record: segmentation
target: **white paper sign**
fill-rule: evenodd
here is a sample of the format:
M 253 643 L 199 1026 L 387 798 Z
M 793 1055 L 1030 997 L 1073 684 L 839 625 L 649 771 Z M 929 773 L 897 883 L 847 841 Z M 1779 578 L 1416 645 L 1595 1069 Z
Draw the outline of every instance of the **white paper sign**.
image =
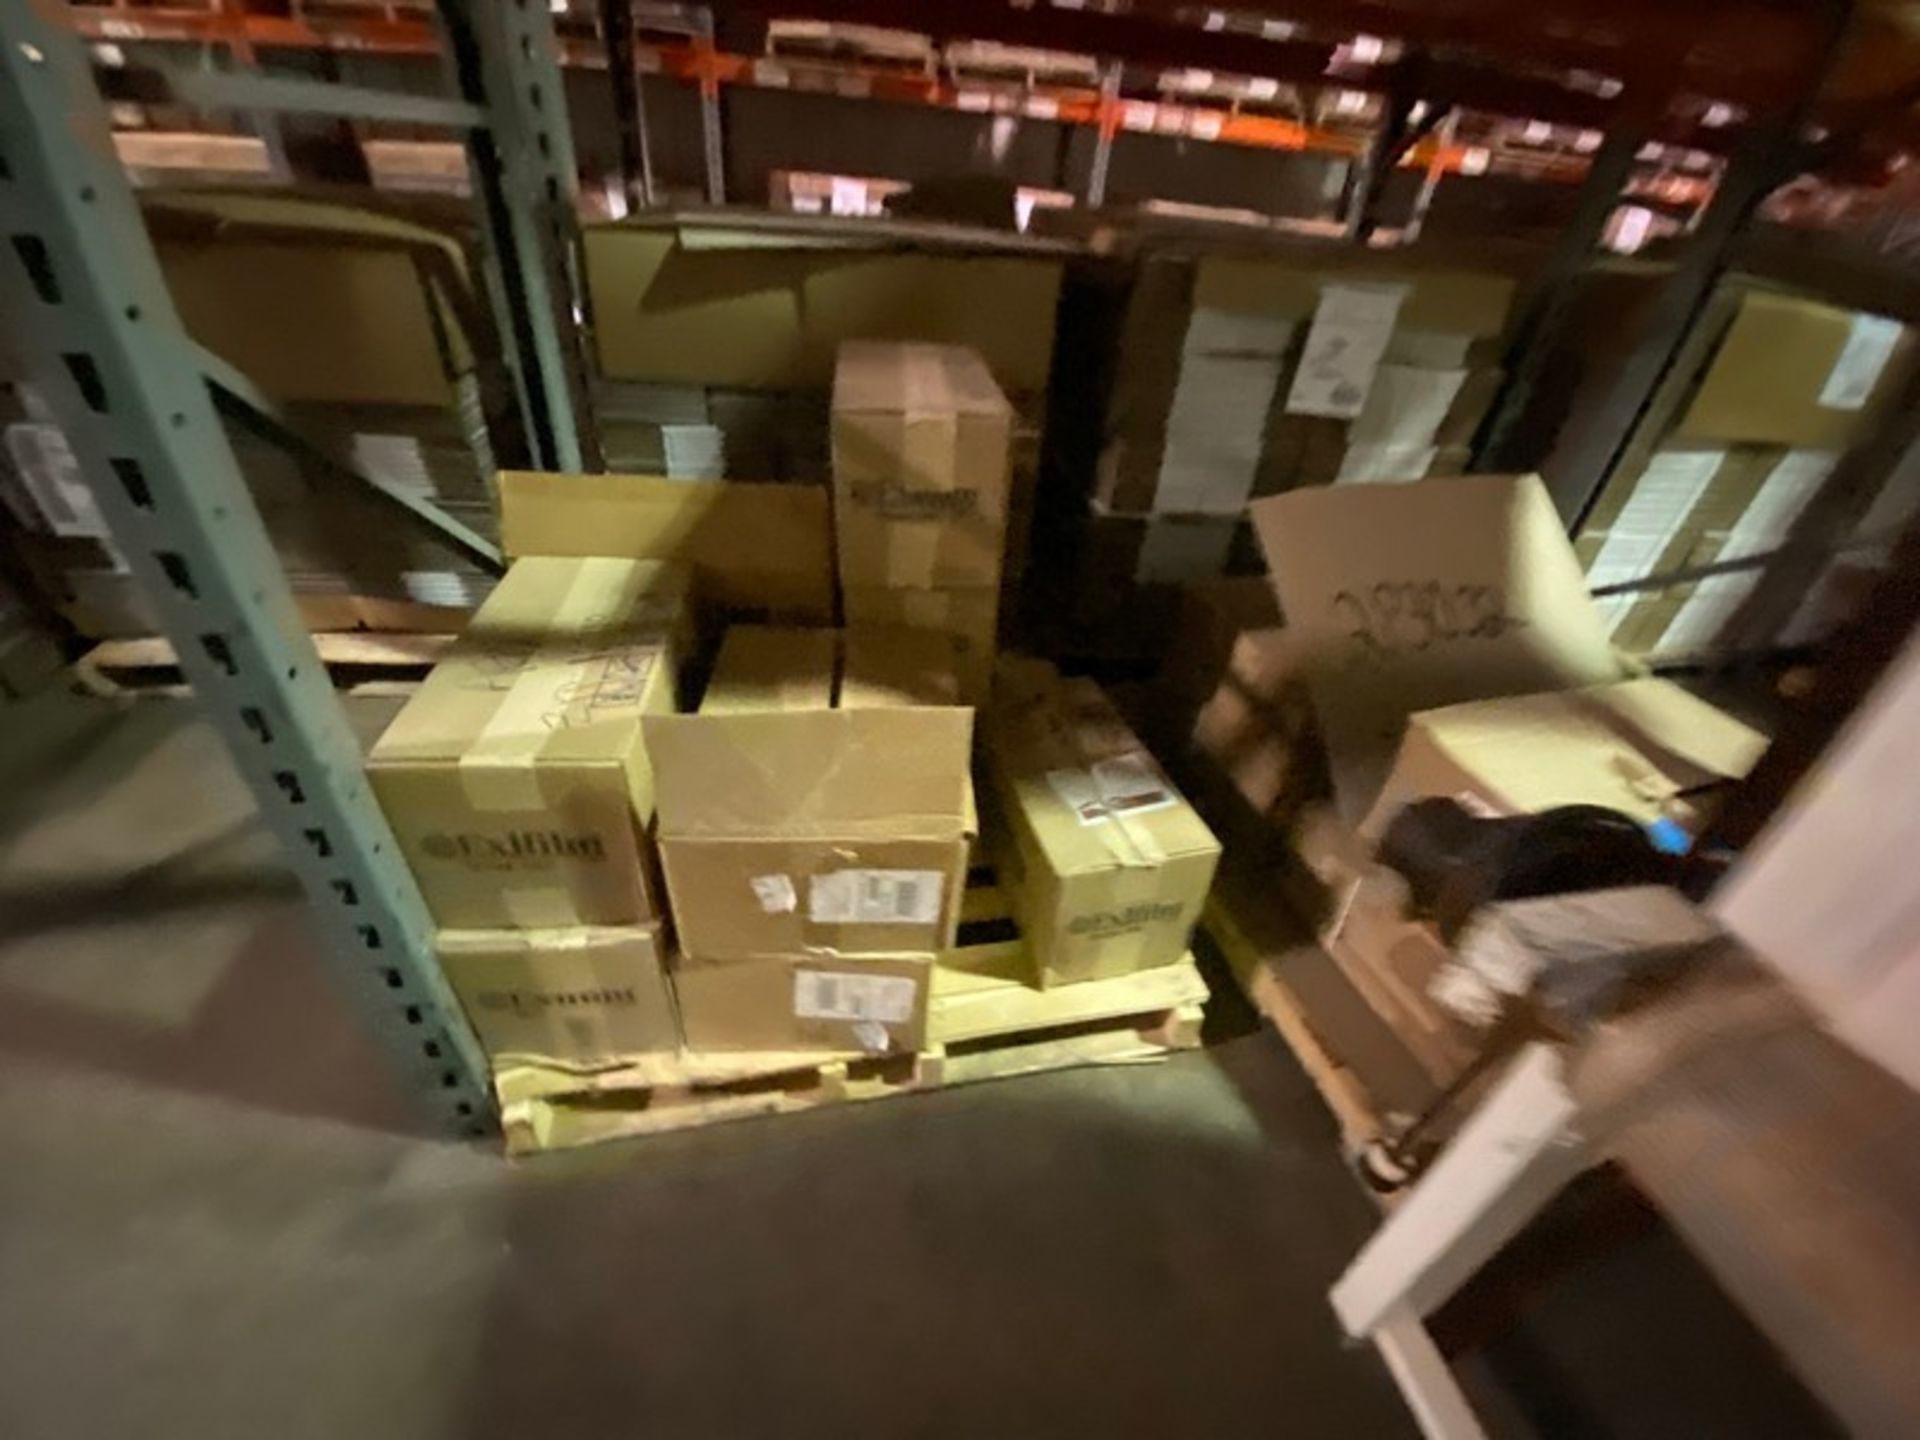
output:
M 809 919 L 816 923 L 841 924 L 934 924 L 940 915 L 944 876 L 937 870 L 848 869 L 811 877 L 809 884 Z
M 1848 336 L 1819 396 L 1819 403 L 1824 407 L 1845 410 L 1858 410 L 1864 407 L 1881 375 L 1903 328 L 1899 322 L 1882 316 L 1857 314 L 1852 317 Z
M 796 972 L 793 1007 L 796 1018 L 896 1024 L 907 1023 L 912 1017 L 918 984 L 912 977 L 902 976 L 802 970 Z
M 1365 403 L 1406 295 L 1406 286 L 1327 285 L 1323 290 L 1285 406 L 1287 413 L 1350 419 L 1358 415 Z

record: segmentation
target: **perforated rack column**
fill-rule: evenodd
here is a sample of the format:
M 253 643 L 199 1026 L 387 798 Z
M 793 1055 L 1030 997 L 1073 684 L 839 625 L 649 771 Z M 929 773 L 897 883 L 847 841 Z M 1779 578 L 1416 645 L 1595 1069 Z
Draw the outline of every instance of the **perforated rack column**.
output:
M 430 917 L 366 785 L 359 749 L 293 601 L 168 293 L 136 203 L 120 166 L 80 42 L 62 22 L 61 7 L 28 0 L 0 0 L 0 324 L 45 394 L 207 714 L 219 730 L 313 904 L 330 967 L 363 1008 L 409 1078 L 450 1130 L 479 1135 L 494 1124 L 485 1060 L 434 961 Z

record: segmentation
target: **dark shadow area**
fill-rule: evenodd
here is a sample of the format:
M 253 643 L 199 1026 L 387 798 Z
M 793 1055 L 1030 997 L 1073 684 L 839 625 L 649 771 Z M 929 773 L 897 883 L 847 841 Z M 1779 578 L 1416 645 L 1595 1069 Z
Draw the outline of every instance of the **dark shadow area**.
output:
M 1145 1435 L 1389 1437 L 1416 1433 L 1374 1354 L 1344 1345 L 1324 1296 L 1337 1268 L 1371 1223 L 1369 1210 L 1318 1133 L 1272 1145 L 1215 1072 L 1216 1056 L 1184 1055 L 1161 1065 L 1074 1071 L 670 1136 L 531 1163 L 513 1199 L 503 1254 L 461 1435 L 603 1435 L 630 1421 L 659 1436 L 1020 1436 Z M 1291 1086 L 1277 1050 L 1255 1039 L 1231 1059 L 1249 1085 Z

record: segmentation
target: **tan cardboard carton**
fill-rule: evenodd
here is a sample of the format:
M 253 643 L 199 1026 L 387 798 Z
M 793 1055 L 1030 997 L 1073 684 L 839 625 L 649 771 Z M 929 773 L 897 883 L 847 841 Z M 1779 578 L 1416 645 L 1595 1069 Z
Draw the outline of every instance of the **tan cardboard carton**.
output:
M 704 716 L 770 710 L 830 709 L 833 705 L 837 634 L 830 630 L 767 626 L 737 625 L 728 628 L 698 711 Z
M 848 628 L 902 628 L 946 635 L 954 642 L 961 697 L 971 704 L 985 700 L 998 647 L 997 632 L 1000 592 L 996 585 L 909 589 L 880 586 L 847 586 L 843 593 L 844 614 Z
M 1368 838 L 1378 838 L 1402 805 L 1426 797 L 1454 797 L 1481 813 L 1526 814 L 1568 804 L 1598 804 L 1649 823 L 1682 797 L 1745 775 L 1766 747 L 1764 736 L 1666 680 L 1643 678 L 1603 686 L 1478 701 L 1412 715 L 1385 787 L 1361 829 Z
M 944 635 L 895 627 L 849 628 L 844 637 L 844 666 L 838 702 L 844 710 L 910 706 L 953 706 L 961 703 L 955 647 Z
M 590 1065 L 629 1055 L 676 1050 L 680 1036 L 665 974 L 660 936 L 657 927 L 574 928 L 525 930 L 442 930 L 435 939 L 441 966 L 488 1054 L 495 1058 L 526 1057 L 566 1064 Z
M 674 709 L 676 638 L 687 622 L 687 576 L 677 567 L 630 560 L 530 558 L 518 562 L 371 750 L 369 779 L 435 917 L 444 926 L 476 928 L 638 924 L 658 918 L 647 833 L 654 802 L 654 776 L 642 738 L 641 716 Z
M 977 353 L 951 346 L 857 342 L 842 346 L 835 377 L 832 434 L 837 549 L 842 585 L 908 588 L 997 585 L 1006 541 L 1013 411 Z
M 770 957 L 931 954 L 952 945 L 975 821 L 970 780 L 971 708 L 917 699 L 955 693 L 926 653 L 940 638 L 903 633 L 853 639 L 837 708 L 823 707 L 820 696 L 833 694 L 833 636 L 810 646 L 815 671 L 810 685 L 792 677 L 789 659 L 809 646 L 788 639 L 731 641 L 715 676 L 723 703 L 693 716 L 654 717 L 646 726 L 659 784 L 661 848 L 682 947 L 691 965 Z M 762 695 L 768 708 L 741 708 L 741 696 Z M 787 671 L 782 684 L 763 678 L 776 661 Z
M 1026 662 L 1003 668 L 982 734 L 993 794 L 1009 833 L 996 858 L 1022 930 L 1035 956 L 1043 985 L 1112 977 L 1180 960 L 1204 904 L 1220 854 L 1216 838 L 1172 786 L 1095 683 L 1062 679 L 1047 666 Z
M 823 957 L 773 957 L 716 965 L 681 965 L 672 975 L 687 1047 L 699 1051 L 794 1051 L 821 1050 L 893 1053 L 918 1050 L 925 1046 L 933 960 L 924 956 L 863 956 L 854 961 Z

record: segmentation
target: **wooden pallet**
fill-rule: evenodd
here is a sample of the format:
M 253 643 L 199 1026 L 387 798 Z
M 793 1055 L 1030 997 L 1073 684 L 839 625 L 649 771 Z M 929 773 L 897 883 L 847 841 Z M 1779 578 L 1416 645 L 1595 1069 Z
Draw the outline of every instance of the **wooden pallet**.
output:
M 975 883 L 963 901 L 962 946 L 946 955 L 933 974 L 927 1049 L 908 1055 L 874 1056 L 861 1053 L 716 1053 L 643 1056 L 614 1068 L 585 1072 L 518 1062 L 496 1070 L 495 1082 L 509 1154 L 530 1154 L 759 1116 L 789 1114 L 835 1104 L 889 1098 L 971 1083 L 1091 1065 L 1149 1063 L 1197 1045 L 1207 988 L 1190 954 L 1176 964 L 1117 978 L 1040 990 L 1029 982 L 1032 961 L 1018 938 L 966 944 L 967 932 L 988 924 L 1006 925 L 1006 901 L 992 883 Z
M 449 634 L 347 631 L 313 633 L 312 638 L 321 660 L 338 684 L 347 685 L 369 682 L 411 682 L 423 677 L 454 637 Z M 152 636 L 104 640 L 74 664 L 77 678 L 96 693 L 177 693 L 187 688 L 174 649 L 166 637 Z

